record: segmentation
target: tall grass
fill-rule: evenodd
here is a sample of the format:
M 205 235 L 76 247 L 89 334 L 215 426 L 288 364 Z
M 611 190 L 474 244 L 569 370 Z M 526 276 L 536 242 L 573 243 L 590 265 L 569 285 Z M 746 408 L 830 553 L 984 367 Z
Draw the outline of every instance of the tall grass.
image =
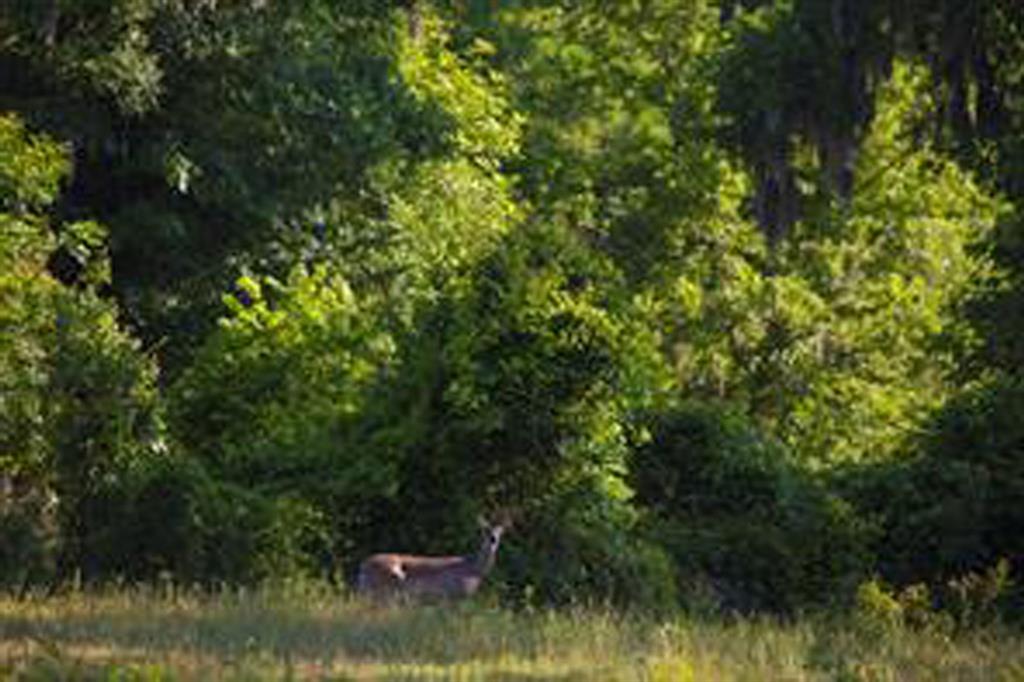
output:
M 684 680 L 965 680 L 1024 680 L 1024 640 L 1017 634 L 997 628 L 956 635 L 899 628 L 871 629 L 847 619 L 809 619 L 785 624 L 765 619 L 727 620 L 691 619 L 657 620 L 600 610 L 512 612 L 479 604 L 411 607 L 375 606 L 314 585 L 285 589 L 223 592 L 214 596 L 171 588 L 69 593 L 60 597 L 0 598 L 0 677 L 19 680 L 282 680 L 305 679 L 360 680 Z

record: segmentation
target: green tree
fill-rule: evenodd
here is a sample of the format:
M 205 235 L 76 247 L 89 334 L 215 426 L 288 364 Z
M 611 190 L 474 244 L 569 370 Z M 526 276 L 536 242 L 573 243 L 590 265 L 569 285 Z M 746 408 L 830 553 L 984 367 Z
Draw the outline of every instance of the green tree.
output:
M 91 3 L 16 3 L 3 9 L 0 19 L 8 37 L 1 51 L 7 105 L 74 146 L 74 172 L 56 207 L 64 215 L 97 218 L 109 227 L 113 290 L 127 318 L 147 343 L 157 348 L 169 376 L 184 366 L 191 351 L 214 326 L 222 293 L 247 265 L 282 277 L 319 245 L 322 223 L 342 205 L 342 229 L 376 221 L 412 164 L 436 158 L 438 166 L 417 171 L 420 191 L 433 191 L 453 180 L 449 194 L 481 197 L 496 182 L 495 161 L 515 145 L 502 126 L 502 99 L 489 95 L 488 81 L 444 48 L 443 30 L 429 28 L 413 39 L 397 3 L 213 3 L 185 4 L 155 0 L 111 0 Z M 373 242 L 370 232 L 355 239 Z
M 358 505 L 394 487 L 393 465 L 360 442 L 358 424 L 364 416 L 369 394 L 393 354 L 391 338 L 376 316 L 359 301 L 345 281 L 321 267 L 310 274 L 297 269 L 287 281 L 241 279 L 238 294 L 225 298 L 230 311 L 174 386 L 170 398 L 172 431 L 186 452 L 210 473 L 213 490 L 196 490 L 199 513 L 207 515 L 206 567 L 229 579 L 252 579 L 300 569 L 321 571 L 333 552 L 345 548 L 347 527 L 358 519 Z M 207 493 L 227 496 L 249 510 L 235 540 L 217 548 L 218 539 L 230 531 L 230 509 L 217 505 Z M 264 544 L 257 544 L 258 537 L 272 534 Z
M 719 170 L 709 126 L 710 94 L 697 57 L 714 42 L 711 6 L 701 0 L 660 0 L 646 3 L 514 3 L 481 23 L 479 32 L 493 39 L 498 51 L 491 60 L 508 76 L 514 103 L 524 116 L 523 153 L 507 167 L 518 180 L 517 192 L 537 216 L 564 223 L 580 233 L 596 249 L 614 258 L 617 266 L 635 283 L 658 278 L 673 267 L 688 234 L 703 227 L 707 215 L 714 213 Z
M 998 377 L 970 385 L 941 407 L 900 459 L 846 471 L 842 481 L 848 497 L 865 513 L 877 517 L 881 532 L 875 546 L 880 574 L 899 586 L 923 582 L 934 587 L 949 600 L 955 599 L 956 582 L 973 573 L 979 574 L 1003 559 L 1017 598 L 1007 603 L 1005 613 L 1011 617 L 1022 596 L 1019 587 L 1021 544 L 1017 529 L 1021 521 L 1018 500 L 1024 483 L 1024 463 L 1020 455 L 1021 434 L 1019 415 L 1024 394 L 1018 377 Z
M 366 160 L 354 188 L 341 188 L 321 204 L 310 205 L 303 215 L 319 232 L 283 235 L 266 257 L 250 260 L 253 273 L 237 280 L 219 329 L 209 336 L 174 386 L 171 399 L 175 430 L 186 450 L 207 466 L 215 480 L 248 492 L 255 507 L 278 498 L 288 499 L 320 519 L 312 534 L 322 553 L 345 551 L 344 562 L 367 534 L 370 502 L 391 497 L 399 484 L 403 452 L 394 445 L 390 421 L 397 420 L 391 377 L 405 371 L 395 356 L 397 344 L 412 336 L 423 315 L 499 245 L 518 217 L 499 164 L 518 149 L 518 124 L 505 99 L 500 79 L 471 57 L 461 57 L 450 49 L 446 26 L 426 8 L 421 8 L 417 33 L 395 32 L 384 63 L 392 79 L 402 83 L 413 107 L 428 113 L 437 126 L 404 133 L 418 135 L 419 148 L 393 146 L 380 158 Z M 380 101 L 365 113 L 367 129 L 387 129 L 392 114 Z M 243 567 L 235 561 L 234 577 L 251 578 L 258 566 Z M 266 544 L 261 557 L 282 552 Z M 273 522 L 272 513 L 253 523 Z M 296 551 L 309 557 L 310 546 Z
M 727 250 L 714 263 L 696 261 L 678 280 L 670 314 L 676 314 L 677 358 L 684 385 L 701 394 L 737 401 L 805 458 L 821 462 L 891 455 L 902 436 L 911 434 L 925 416 L 951 394 L 957 355 L 972 343 L 972 332 L 956 320 L 962 306 L 994 267 L 989 257 L 976 248 L 992 231 L 1003 208 L 957 166 L 917 140 L 914 133 L 925 114 L 922 71 L 901 64 L 896 67 L 893 83 L 880 93 L 882 100 L 859 154 L 855 185 L 849 202 L 833 202 L 827 194 L 806 202 L 806 216 L 791 228 L 790 239 L 770 250 L 752 240 L 749 252 Z
M 899 59 L 917 60 L 929 66 L 935 108 L 929 122 L 930 137 L 988 176 L 1016 154 L 1013 130 L 1020 125 L 1020 107 L 1014 84 L 1020 80 L 1019 68 L 1021 13 L 1007 1 L 950 3 L 933 0 L 894 3 L 871 1 L 853 3 L 846 0 L 786 0 L 759 2 L 729 2 L 722 3 L 722 17 L 727 41 L 725 50 L 714 58 L 722 139 L 745 159 L 754 178 L 752 213 L 772 244 L 779 242 L 803 214 L 808 175 L 801 171 L 801 145 L 813 149 L 818 159 L 811 184 L 845 201 L 852 194 L 857 153 L 875 115 L 876 94 L 888 83 Z
M 80 568 L 93 575 L 113 546 L 106 537 L 111 521 L 122 510 L 116 503 L 132 479 L 133 471 L 161 453 L 164 445 L 154 362 L 139 351 L 138 343 L 119 328 L 116 307 L 96 294 L 108 276 L 102 228 L 94 222 L 64 223 L 58 229 L 67 258 L 79 258 L 83 273 L 78 288 L 65 288 L 47 272 L 47 262 L 59 242 L 42 210 L 55 198 L 59 181 L 68 169 L 67 151 L 46 138 L 27 134 L 17 117 L 0 117 L 0 148 L 5 162 L 0 167 L 0 225 L 4 229 L 0 239 L 0 320 L 3 330 L 0 358 L 5 383 L 0 398 L 0 480 L 4 487 L 3 513 L 5 534 L 18 527 L 35 529 L 3 544 L 16 554 L 32 554 L 32 541 L 51 544 L 21 565 L 5 556 L 4 570 L 25 571 L 24 577 L 48 579 L 47 571 L 36 571 L 34 565 L 58 554 L 65 571 Z
M 629 296 L 609 259 L 592 252 L 576 234 L 558 226 L 530 222 L 515 231 L 425 315 L 413 334 L 402 342 L 402 358 L 386 440 L 401 454 L 399 486 L 390 500 L 381 501 L 379 522 L 389 523 L 399 541 L 431 550 L 460 541 L 476 513 L 502 507 L 519 513 L 526 532 L 518 543 L 513 532 L 502 563 L 519 599 L 532 587 L 540 598 L 558 601 L 614 599 L 626 602 L 671 603 L 671 580 L 664 556 L 632 535 L 636 521 L 625 476 L 630 443 L 641 435 L 636 411 L 657 401 L 667 386 L 667 375 L 642 306 Z M 553 547 L 562 547 L 564 561 L 556 565 L 549 560 Z

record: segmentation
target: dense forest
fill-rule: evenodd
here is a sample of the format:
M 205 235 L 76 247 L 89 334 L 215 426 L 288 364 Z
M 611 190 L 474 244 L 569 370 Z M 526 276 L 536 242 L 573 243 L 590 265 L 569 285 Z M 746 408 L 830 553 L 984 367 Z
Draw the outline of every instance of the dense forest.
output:
M 361 557 L 383 548 L 438 554 L 472 549 L 479 515 L 514 515 L 489 589 L 508 604 L 610 603 L 625 608 L 791 613 L 871 601 L 884 610 L 926 606 L 964 623 L 1017 612 L 1024 596 L 1024 232 L 1024 8 L 1018 0 L 58 0 L 3 0 L 0 14 L 0 585 L 15 592 L 81 582 L 168 580 L 211 587 L 306 577 L 349 583 Z

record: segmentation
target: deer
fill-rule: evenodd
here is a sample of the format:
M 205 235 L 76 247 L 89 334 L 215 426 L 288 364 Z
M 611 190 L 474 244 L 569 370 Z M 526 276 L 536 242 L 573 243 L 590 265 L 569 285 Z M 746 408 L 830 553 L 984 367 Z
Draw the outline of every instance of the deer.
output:
M 395 598 L 430 599 L 448 601 L 466 599 L 475 594 L 493 566 L 503 533 L 511 524 L 506 516 L 496 525 L 481 520 L 482 540 L 477 553 L 464 556 L 425 556 L 391 553 L 379 553 L 366 558 L 360 565 L 356 592 L 376 599 Z

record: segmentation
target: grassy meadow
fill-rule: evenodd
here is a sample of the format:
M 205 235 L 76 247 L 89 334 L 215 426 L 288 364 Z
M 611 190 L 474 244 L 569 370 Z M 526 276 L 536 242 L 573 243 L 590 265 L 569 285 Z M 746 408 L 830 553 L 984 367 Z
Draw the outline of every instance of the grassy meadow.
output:
M 451 679 L 464 680 L 932 680 L 939 681 L 1024 680 L 1024 638 L 1002 629 L 979 630 L 960 635 L 844 620 L 810 618 L 787 623 L 761 619 L 682 618 L 662 621 L 618 614 L 606 610 L 510 611 L 479 604 L 452 606 L 378 607 L 319 588 L 284 591 L 233 592 L 212 596 L 174 590 L 125 589 L 98 593 L 80 591 L 50 598 L 0 599 L 0 674 L 4 679 L 23 680 L 389 680 Z

